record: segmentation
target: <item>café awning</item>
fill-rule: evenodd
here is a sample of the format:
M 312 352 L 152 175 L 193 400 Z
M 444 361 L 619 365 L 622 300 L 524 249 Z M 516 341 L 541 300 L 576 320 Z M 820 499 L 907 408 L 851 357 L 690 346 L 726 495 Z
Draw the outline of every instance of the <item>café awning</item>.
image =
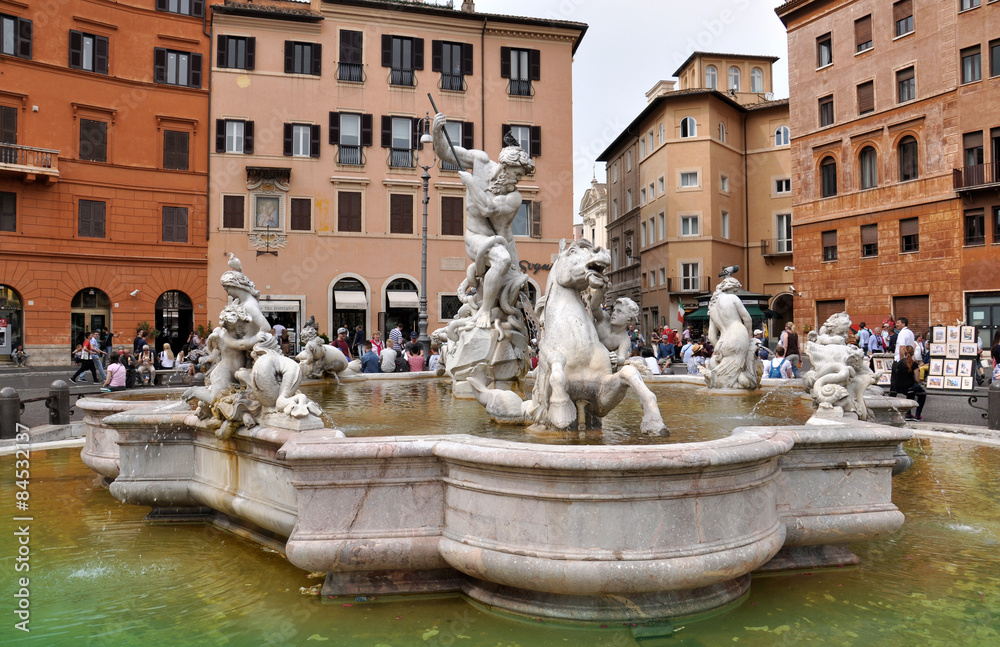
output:
M 367 310 L 368 305 L 366 292 L 357 291 L 335 290 L 334 295 L 335 307 L 339 310 Z
M 417 292 L 413 291 L 388 291 L 387 294 L 390 308 L 415 309 L 419 309 L 419 297 Z

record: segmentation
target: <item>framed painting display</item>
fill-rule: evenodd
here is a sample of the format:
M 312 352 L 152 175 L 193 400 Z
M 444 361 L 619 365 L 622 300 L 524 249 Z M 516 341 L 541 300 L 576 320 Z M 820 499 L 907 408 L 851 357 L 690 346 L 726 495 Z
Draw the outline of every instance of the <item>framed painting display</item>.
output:
M 944 389 L 961 389 L 961 378 L 956 376 L 955 377 L 945 376 L 944 379 Z
M 879 375 L 876 384 L 879 386 L 887 386 L 891 385 L 891 371 L 885 371 Z
M 946 343 L 946 335 L 947 331 L 945 327 L 934 327 L 931 341 L 934 343 Z
M 955 342 L 960 341 L 960 326 L 947 326 L 947 342 Z
M 974 386 L 973 377 L 969 376 L 967 377 L 961 377 L 961 388 L 964 390 L 973 390 Z
M 978 355 L 978 345 L 975 343 L 960 343 L 960 355 Z
M 943 375 L 943 365 L 944 361 L 940 358 L 933 358 L 930 360 L 929 375 Z
M 957 342 L 949 342 L 947 345 L 945 357 L 951 359 L 958 359 L 960 355 L 960 344 Z
M 954 376 L 958 375 L 957 368 L 958 360 L 953 359 L 949 359 L 944 361 L 944 376 Z
M 962 377 L 972 377 L 973 360 L 969 359 L 963 359 L 958 361 L 958 375 Z
M 960 341 L 963 343 L 975 343 L 976 339 L 975 334 L 975 326 L 962 326 L 961 329 Z
M 943 388 L 943 384 L 944 376 L 934 376 L 932 375 L 927 377 L 927 387 L 934 389 L 939 389 Z
M 947 344 L 942 342 L 943 343 L 934 343 L 930 344 L 929 351 L 930 356 L 945 356 L 946 352 Z

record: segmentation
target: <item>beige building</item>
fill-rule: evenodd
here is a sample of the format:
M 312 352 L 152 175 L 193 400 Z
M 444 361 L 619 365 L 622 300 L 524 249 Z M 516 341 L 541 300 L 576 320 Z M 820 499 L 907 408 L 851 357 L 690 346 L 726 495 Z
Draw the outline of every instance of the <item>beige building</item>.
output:
M 266 297 L 262 304 L 273 320 L 295 329 L 305 317 L 315 315 L 321 332 L 334 336 L 339 326 L 386 330 L 401 320 L 406 331 L 416 330 L 419 291 L 426 288 L 429 331 L 444 325 L 459 308 L 455 294 L 469 263 L 464 247 L 464 190 L 456 169 L 445 167 L 428 145 L 413 155 L 430 106 L 428 92 L 449 119 L 448 131 L 456 145 L 483 149 L 495 160 L 509 131 L 533 157 L 537 171 L 519 184 L 524 202 L 515 224 L 521 267 L 530 274 L 530 287 L 539 295 L 560 238 L 572 238 L 573 206 L 570 192 L 546 190 L 572 174 L 572 57 L 586 29 L 586 24 L 476 13 L 467 1 L 461 11 L 434 6 L 357 0 L 313 0 L 309 3 L 229 4 L 213 7 L 212 124 L 214 131 L 209 202 L 209 312 L 219 312 L 227 298 L 215 279 L 224 271 L 228 252 L 234 252 Z M 421 257 L 423 189 L 419 165 L 430 165 L 427 229 L 427 281 L 422 286 Z
M 791 209 L 788 101 L 773 99 L 771 67 L 776 58 L 695 52 L 675 73 L 681 83 L 677 90 L 673 81 L 660 81 L 647 95 L 648 105 L 598 159 L 607 162 L 610 223 L 608 227 L 613 266 L 617 255 L 623 280 L 633 280 L 641 297 L 643 331 L 678 323 L 678 310 L 682 304 L 687 313 L 686 322 L 697 325 L 705 321 L 705 312 L 694 312 L 697 296 L 713 291 L 723 268 L 739 264 L 740 270 L 734 275 L 748 291 L 771 295 L 770 308 L 779 314 L 774 323 L 781 325 L 791 310 L 790 278 L 791 252 Z M 719 90 L 723 69 L 732 92 Z M 764 323 L 764 309 L 754 315 L 757 323 Z M 616 253 L 616 248 L 632 251 L 632 255 Z
M 608 248 L 607 237 L 607 184 L 598 182 L 595 177 L 581 199 L 579 210 L 579 214 L 582 221 L 579 237 L 588 239 L 593 245 L 604 248 Z
M 878 1 L 791 0 L 775 10 L 788 29 L 791 101 L 796 288 L 803 293 L 794 307 L 798 321 L 820 324 L 829 314 L 846 309 L 855 322 L 880 323 L 887 315 L 906 316 L 912 329 L 921 333 L 929 323 L 964 321 L 979 326 L 985 346 L 1000 327 L 1000 196 L 1000 116 L 1000 10 L 995 3 L 978 0 L 922 0 Z

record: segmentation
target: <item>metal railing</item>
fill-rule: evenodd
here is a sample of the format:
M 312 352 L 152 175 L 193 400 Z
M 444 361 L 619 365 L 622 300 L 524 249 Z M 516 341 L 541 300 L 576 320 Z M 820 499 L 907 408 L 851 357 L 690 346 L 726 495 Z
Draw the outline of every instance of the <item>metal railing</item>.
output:
M 344 165 L 364 165 L 363 150 L 361 146 L 339 145 L 337 163 Z
M 788 238 L 774 238 L 770 239 L 762 239 L 760 247 L 762 256 L 772 256 L 792 254 L 792 239 Z
M 442 90 L 465 91 L 466 88 L 463 74 L 454 74 L 442 73 L 441 76 L 440 87 Z
M 669 292 L 680 293 L 703 293 L 711 291 L 710 283 L 711 278 L 707 276 L 681 277 L 668 277 L 667 287 Z
M 393 168 L 413 168 L 414 164 L 414 152 L 410 149 L 405 149 L 391 148 L 389 158 L 389 166 Z
M 990 163 L 967 166 L 960 169 L 953 169 L 953 186 L 956 191 L 972 189 L 1000 184 L 1000 164 Z
M 15 166 L 29 167 L 33 169 L 50 169 L 57 173 L 58 150 L 45 149 L 6 143 L 0 143 L 0 164 Z
M 364 82 L 365 80 L 363 65 L 359 63 L 350 63 L 340 62 L 338 65 L 337 78 L 342 81 L 359 82 Z
M 415 81 L 416 81 L 414 70 L 401 68 L 391 68 L 389 80 L 391 85 L 402 86 L 408 86 L 412 87 L 416 85 Z
M 530 79 L 524 80 L 511 78 L 509 81 L 508 94 L 514 96 L 533 96 L 532 82 Z

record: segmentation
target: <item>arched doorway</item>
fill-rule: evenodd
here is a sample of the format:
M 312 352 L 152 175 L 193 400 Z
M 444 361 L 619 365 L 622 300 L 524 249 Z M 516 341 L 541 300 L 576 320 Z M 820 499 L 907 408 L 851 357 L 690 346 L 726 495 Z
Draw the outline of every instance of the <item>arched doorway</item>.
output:
M 396 327 L 397 323 L 402 321 L 404 337 L 408 337 L 411 331 L 416 331 L 419 311 L 419 296 L 415 284 L 407 278 L 397 278 L 390 282 L 386 289 L 386 302 L 384 306 L 385 317 L 383 335 L 387 338 L 388 331 Z
M 368 305 L 368 297 L 366 287 L 360 280 L 353 278 L 342 278 L 332 287 L 331 309 L 331 331 L 334 337 L 341 326 L 349 329 L 348 339 L 350 343 L 357 325 L 365 329 L 366 325 Z M 365 330 L 365 337 L 370 338 L 369 331 Z
M 100 289 L 91 287 L 78 291 L 71 301 L 71 349 L 82 343 L 85 336 L 91 332 L 100 330 L 105 327 L 111 328 L 111 309 L 109 296 Z
M 24 342 L 23 305 L 21 297 L 14 289 L 7 286 L 0 286 L 0 355 L 9 355 L 20 344 Z
M 191 298 L 181 291 L 172 290 L 162 293 L 155 303 L 155 328 L 159 330 L 160 334 L 156 339 L 156 352 L 160 351 L 164 342 L 170 343 L 172 351 L 176 354 L 187 341 L 189 333 L 193 330 L 193 308 Z
M 775 317 L 772 319 L 771 328 L 768 332 L 771 337 L 778 337 L 788 322 L 793 321 L 793 311 L 794 297 L 789 293 L 783 293 L 774 297 L 771 302 L 770 309 L 775 313 Z

